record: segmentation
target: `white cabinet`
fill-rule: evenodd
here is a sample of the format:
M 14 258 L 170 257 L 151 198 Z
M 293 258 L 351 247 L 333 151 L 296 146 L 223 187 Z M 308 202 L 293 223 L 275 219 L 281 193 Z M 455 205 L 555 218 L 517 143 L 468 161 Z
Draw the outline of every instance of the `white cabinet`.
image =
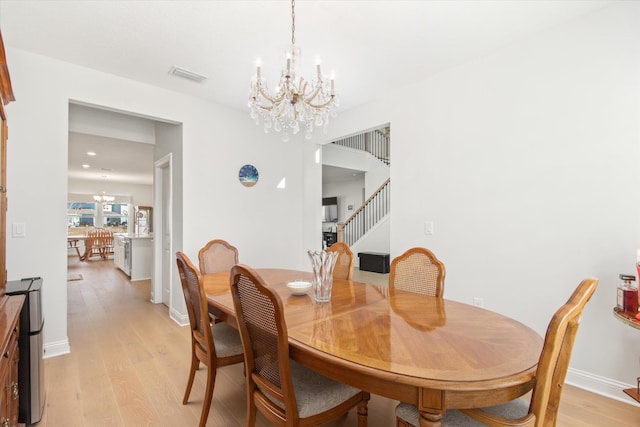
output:
M 152 275 L 153 265 L 153 251 L 153 239 L 149 236 L 132 236 L 131 239 L 131 275 L 130 273 L 131 280 L 137 280 L 150 279 Z
M 121 235 L 114 235 L 114 262 L 117 268 L 121 269 L 126 273 L 128 273 L 125 262 L 125 237 Z
M 129 276 L 131 280 L 137 280 L 150 279 L 152 275 L 153 245 L 153 241 L 152 237 L 147 235 L 141 236 L 130 234 L 128 235 L 120 235 L 114 236 L 114 261 L 115 265 Z

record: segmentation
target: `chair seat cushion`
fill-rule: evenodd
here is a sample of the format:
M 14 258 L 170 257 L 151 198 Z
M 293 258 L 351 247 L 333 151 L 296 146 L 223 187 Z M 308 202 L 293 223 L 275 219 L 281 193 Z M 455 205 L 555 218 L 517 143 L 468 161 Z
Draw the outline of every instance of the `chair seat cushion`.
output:
M 485 411 L 509 419 L 516 419 L 527 415 L 529 408 L 529 403 L 523 399 L 516 399 L 504 404 L 481 409 Z M 448 427 L 458 427 L 463 426 L 476 427 L 485 426 L 484 424 L 477 421 L 456 410 L 448 410 L 443 420 L 443 426 Z M 396 416 L 406 422 L 414 426 L 419 426 L 419 412 L 416 406 L 404 403 L 400 403 L 396 408 Z
M 243 349 L 239 333 L 236 329 L 230 326 L 225 322 L 219 322 L 211 326 L 212 335 L 213 335 L 216 354 L 218 358 L 231 356 L 241 354 L 243 353 Z
M 306 418 L 328 410 L 338 405 L 356 395 L 362 392 L 360 390 L 335 381 L 305 367 L 290 359 L 290 370 L 297 406 L 298 414 L 300 418 Z M 266 394 L 269 399 L 281 408 L 284 409 L 283 403 Z

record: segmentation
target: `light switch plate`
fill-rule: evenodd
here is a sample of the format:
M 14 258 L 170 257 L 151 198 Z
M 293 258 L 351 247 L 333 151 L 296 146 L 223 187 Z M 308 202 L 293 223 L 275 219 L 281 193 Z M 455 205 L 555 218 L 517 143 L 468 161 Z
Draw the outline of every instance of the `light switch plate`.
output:
M 21 238 L 26 237 L 26 224 L 24 223 L 13 223 L 12 226 L 12 237 L 17 238 Z
M 433 221 L 428 221 L 424 223 L 424 234 L 427 235 L 433 235 L 434 233 L 434 225 Z

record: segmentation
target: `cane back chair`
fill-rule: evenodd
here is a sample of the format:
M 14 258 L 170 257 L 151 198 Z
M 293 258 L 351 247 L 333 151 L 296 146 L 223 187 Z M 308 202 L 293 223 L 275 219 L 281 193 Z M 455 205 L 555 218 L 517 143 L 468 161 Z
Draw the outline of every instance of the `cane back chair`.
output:
M 327 252 L 338 252 L 338 255 L 333 272 L 333 278 L 338 279 L 351 280 L 353 275 L 354 261 L 354 255 L 349 246 L 349 245 L 343 242 L 336 242 L 327 249 Z
M 215 239 L 208 242 L 198 253 L 199 262 L 199 266 L 201 274 L 207 274 L 219 272 L 229 271 L 233 265 L 238 264 L 238 249 L 224 240 L 219 239 Z
M 237 319 L 245 355 L 245 364 L 247 391 L 247 427 L 254 426 L 258 409 L 270 422 L 280 426 L 312 426 L 328 422 L 342 416 L 353 408 L 357 406 L 359 427 L 367 427 L 367 404 L 370 397 L 369 393 L 358 390 L 325 377 L 297 363 L 289 358 L 288 334 L 281 299 L 262 279 L 256 272 L 244 265 L 235 265 L 231 272 L 231 289 Z
M 207 382 L 199 426 L 204 427 L 207 421 L 214 389 L 217 368 L 233 364 L 240 363 L 244 360 L 241 341 L 237 330 L 223 322 L 212 324 L 208 314 L 208 305 L 202 282 L 201 276 L 198 270 L 184 253 L 176 252 L 177 264 L 188 313 L 191 330 L 191 349 L 192 355 L 189 376 L 182 404 L 187 404 L 195 376 L 201 362 L 207 367 Z
M 555 426 L 562 391 L 581 315 L 586 304 L 594 293 L 598 283 L 598 279 L 585 279 L 578 286 L 565 304 L 556 311 L 548 326 L 536 373 L 533 391 L 529 403 L 520 398 L 504 404 L 482 409 L 472 409 L 447 411 L 443 420 L 443 426 L 480 426 L 487 425 L 497 427 L 551 427 Z M 397 427 L 419 426 L 419 414 L 416 406 L 402 403 L 396 409 Z
M 444 292 L 444 282 L 446 273 L 444 264 L 428 249 L 420 247 L 414 247 L 406 251 L 401 255 L 393 259 L 390 267 L 389 284 L 390 293 L 397 289 L 419 293 L 431 296 L 442 297 Z

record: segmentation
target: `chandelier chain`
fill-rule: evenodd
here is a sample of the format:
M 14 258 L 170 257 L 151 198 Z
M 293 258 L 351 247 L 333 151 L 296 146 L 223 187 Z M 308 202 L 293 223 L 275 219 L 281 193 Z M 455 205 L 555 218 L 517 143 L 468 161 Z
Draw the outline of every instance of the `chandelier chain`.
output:
M 295 45 L 295 0 L 292 0 L 292 35 L 291 37 L 292 45 Z

